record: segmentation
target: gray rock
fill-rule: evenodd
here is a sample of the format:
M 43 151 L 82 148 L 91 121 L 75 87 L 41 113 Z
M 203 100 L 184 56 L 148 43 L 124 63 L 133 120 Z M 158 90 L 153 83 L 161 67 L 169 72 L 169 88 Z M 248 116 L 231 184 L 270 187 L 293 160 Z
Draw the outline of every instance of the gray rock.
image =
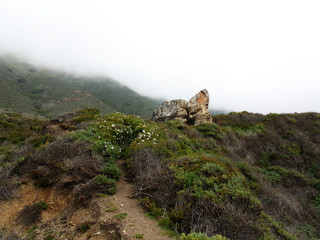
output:
M 189 102 L 180 99 L 163 102 L 162 104 L 158 105 L 156 109 L 154 110 L 152 120 L 156 121 L 177 120 L 181 121 L 181 122 L 193 125 L 197 125 L 203 123 L 212 122 L 212 118 L 208 109 L 209 101 L 209 93 L 205 88 L 189 100 Z
M 184 122 L 186 122 L 186 120 L 188 116 L 187 108 L 188 102 L 184 100 L 178 99 L 177 100 L 167 101 L 163 102 L 162 104 L 158 105 L 156 109 L 154 110 L 152 119 L 156 121 L 163 121 L 175 119 L 178 119 Z

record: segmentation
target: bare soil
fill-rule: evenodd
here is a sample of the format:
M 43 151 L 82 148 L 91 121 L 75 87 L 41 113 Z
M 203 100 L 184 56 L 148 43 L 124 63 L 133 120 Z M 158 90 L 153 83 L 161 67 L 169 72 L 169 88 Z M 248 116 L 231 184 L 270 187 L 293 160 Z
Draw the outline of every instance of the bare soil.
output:
M 55 217 L 57 215 L 67 206 L 70 199 L 70 197 L 63 194 L 57 191 L 52 188 L 40 189 L 35 187 L 32 181 L 22 185 L 19 190 L 18 196 L 11 200 L 4 202 L 0 203 L 0 215 L 1 213 L 0 222 L 0 230 L 5 229 L 10 231 L 14 230 L 20 232 L 24 230 L 26 226 L 20 226 L 16 221 L 18 214 L 25 206 L 40 202 L 40 201 L 44 201 L 48 204 L 48 209 L 42 213 L 42 221 L 44 222 Z

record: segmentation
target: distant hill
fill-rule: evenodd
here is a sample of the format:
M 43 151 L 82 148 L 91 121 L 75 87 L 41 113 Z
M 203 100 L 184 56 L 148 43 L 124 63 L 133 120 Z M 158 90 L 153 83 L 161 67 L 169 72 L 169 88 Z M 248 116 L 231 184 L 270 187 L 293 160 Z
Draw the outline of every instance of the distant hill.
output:
M 9 109 L 37 116 L 52 117 L 86 107 L 94 107 L 100 109 L 102 114 L 114 112 L 121 112 L 131 114 L 135 114 L 145 118 L 150 118 L 153 110 L 158 103 L 158 101 L 141 95 L 113 80 L 105 77 L 80 77 L 67 73 L 55 71 L 49 69 L 39 68 L 27 63 L 22 62 L 11 56 L 0 57 L 0 109 L 4 110 Z

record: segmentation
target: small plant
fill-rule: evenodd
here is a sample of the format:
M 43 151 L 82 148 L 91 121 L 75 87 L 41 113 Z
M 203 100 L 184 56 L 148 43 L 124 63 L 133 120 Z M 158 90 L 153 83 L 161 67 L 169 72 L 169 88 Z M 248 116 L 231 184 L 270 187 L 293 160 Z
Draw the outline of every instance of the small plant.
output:
M 182 233 L 180 240 L 229 240 L 225 237 L 222 237 L 224 236 L 218 234 L 211 237 L 208 237 L 206 234 L 202 233 L 195 233 L 193 232 L 187 235 L 184 233 Z
M 54 240 L 54 237 L 51 235 L 47 236 L 43 239 L 46 240 Z
M 158 223 L 161 227 L 167 230 L 174 229 L 175 225 L 171 220 L 169 216 L 165 216 L 161 218 Z
M 48 206 L 45 201 L 40 201 L 36 204 L 39 205 L 43 210 L 47 210 L 48 208 Z
M 116 215 L 115 214 L 114 218 L 119 220 L 124 219 L 127 215 L 127 213 L 120 213 Z
M 113 202 L 109 202 L 109 208 L 104 211 L 109 212 L 114 212 L 118 210 L 118 209 L 114 204 Z
M 106 212 L 114 212 L 118 210 L 119 209 L 115 207 L 111 207 L 111 208 L 106 209 Z
M 116 164 L 114 163 L 113 163 L 110 162 L 106 163 L 104 168 L 102 170 L 103 173 L 114 179 L 119 179 L 119 178 L 121 174 L 121 173 Z
M 100 174 L 95 177 L 95 183 L 101 187 L 101 186 L 105 186 L 107 187 L 106 191 L 107 193 L 112 195 L 116 193 L 116 180 L 114 179 L 108 178 L 106 175 Z
M 300 156 L 301 152 L 301 149 L 299 145 L 295 143 L 294 143 L 290 145 L 289 145 L 287 149 L 288 149 L 289 153 L 293 155 L 294 156 Z
M 116 191 L 116 186 L 113 186 L 107 189 L 108 194 L 112 195 L 116 193 L 117 189 Z
M 96 176 L 95 179 L 96 184 L 99 185 L 109 184 L 111 185 L 115 184 L 115 180 L 113 179 L 108 178 L 106 175 L 100 174 Z
M 138 239 L 143 239 L 143 234 L 138 233 L 133 236 Z
M 153 218 L 157 218 L 163 215 L 163 211 L 162 209 L 157 207 L 156 203 L 151 200 L 148 198 L 144 198 L 140 200 L 139 199 L 139 204 L 148 211 L 149 216 Z
M 87 234 L 86 238 L 89 239 L 93 238 L 92 237 L 92 234 Z
M 108 196 L 107 194 L 101 193 L 97 193 L 96 196 L 102 198 L 104 198 Z
M 77 227 L 77 231 L 81 233 L 84 233 L 91 228 L 91 224 L 92 226 L 91 222 L 87 221 L 86 221 L 82 223 L 80 223 Z
M 33 233 L 37 228 L 37 226 L 34 226 L 28 230 L 27 231 L 26 233 L 29 234 Z

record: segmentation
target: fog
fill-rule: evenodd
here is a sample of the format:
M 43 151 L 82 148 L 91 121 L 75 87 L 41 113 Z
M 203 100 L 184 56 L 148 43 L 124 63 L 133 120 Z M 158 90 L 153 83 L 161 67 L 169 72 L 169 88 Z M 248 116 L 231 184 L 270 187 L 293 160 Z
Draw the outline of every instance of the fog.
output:
M 51 67 L 81 74 L 96 74 L 108 76 L 126 85 L 143 95 L 168 99 L 177 98 L 188 99 L 205 87 L 211 95 L 210 108 L 221 109 L 266 113 L 273 112 L 293 112 L 320 111 L 320 2 L 304 0 L 234 1 L 194 1 L 180 0 L 142 1 L 70 0 L 66 1 L 58 0 L 0 0 L 0 52 L 10 52 L 38 65 Z

